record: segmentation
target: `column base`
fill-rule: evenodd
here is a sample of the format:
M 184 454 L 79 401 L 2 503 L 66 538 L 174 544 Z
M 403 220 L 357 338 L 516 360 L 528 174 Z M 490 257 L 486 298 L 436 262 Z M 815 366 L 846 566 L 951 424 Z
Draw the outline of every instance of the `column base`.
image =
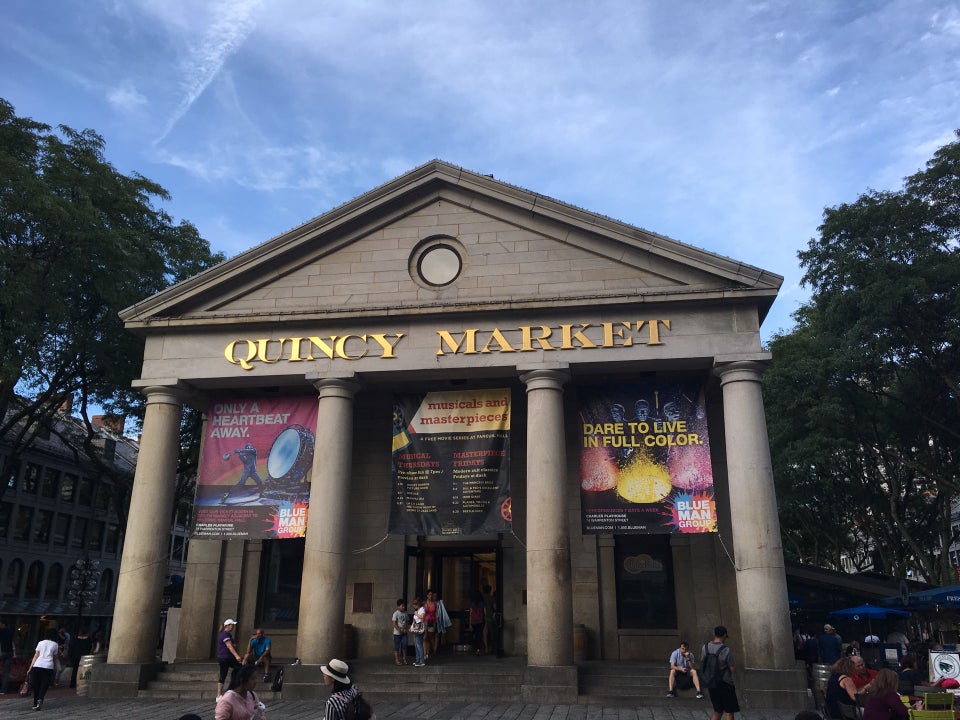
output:
M 524 669 L 522 684 L 520 690 L 520 698 L 522 703 L 576 704 L 578 700 L 578 668 L 574 666 L 528 666 Z
M 89 696 L 93 698 L 134 698 L 138 696 L 138 691 L 145 688 L 158 674 L 160 666 L 157 662 L 149 663 L 100 663 L 92 666 L 89 684 Z
M 299 665 L 288 665 L 284 667 L 284 672 L 282 694 L 284 700 L 324 700 L 330 695 L 330 690 L 324 683 L 324 676 L 320 669 L 321 665 L 312 665 L 303 664 Z
M 735 681 L 739 690 L 751 709 L 764 708 L 786 708 L 807 709 L 812 707 L 807 685 L 806 671 L 802 666 L 796 669 L 784 670 L 737 668 Z

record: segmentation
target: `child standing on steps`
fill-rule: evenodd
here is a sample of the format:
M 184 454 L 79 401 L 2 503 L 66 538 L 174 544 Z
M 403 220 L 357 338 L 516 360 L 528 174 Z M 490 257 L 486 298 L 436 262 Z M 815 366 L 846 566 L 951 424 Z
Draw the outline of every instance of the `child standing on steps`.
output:
M 395 661 L 396 665 L 407 664 L 407 631 L 408 617 L 406 611 L 406 603 L 404 599 L 397 599 L 396 609 L 391 620 L 393 632 L 393 645 Z

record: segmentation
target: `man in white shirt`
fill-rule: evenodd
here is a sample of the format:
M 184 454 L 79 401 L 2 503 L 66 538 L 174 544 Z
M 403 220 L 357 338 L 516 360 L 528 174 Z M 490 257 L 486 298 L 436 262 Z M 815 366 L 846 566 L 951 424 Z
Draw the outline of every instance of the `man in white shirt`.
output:
M 696 688 L 696 699 L 704 699 L 700 687 L 699 680 L 695 666 L 695 658 L 689 650 L 687 642 L 682 640 L 678 649 L 670 655 L 670 670 L 667 697 L 676 698 L 675 687 L 681 689 L 687 689 L 692 686 Z

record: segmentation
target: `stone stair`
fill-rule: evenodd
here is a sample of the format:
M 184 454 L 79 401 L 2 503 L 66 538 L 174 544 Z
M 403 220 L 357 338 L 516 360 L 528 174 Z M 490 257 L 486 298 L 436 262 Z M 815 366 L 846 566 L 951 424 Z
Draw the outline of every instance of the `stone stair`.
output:
M 217 680 L 219 676 L 219 665 L 215 662 L 191 662 L 165 665 L 163 669 L 147 688 L 138 691 L 138 697 L 143 698 L 168 699 L 209 699 L 212 705 L 215 701 Z M 256 693 L 265 702 L 281 700 L 281 693 L 271 692 L 267 683 L 258 683 Z
M 419 702 L 519 702 L 526 661 L 525 657 L 479 657 L 457 653 L 448 653 L 432 659 L 423 668 L 414 668 L 412 664 L 396 666 L 391 656 L 350 661 L 351 673 L 370 702 L 412 703 Z M 689 709 L 710 709 L 709 699 L 695 700 L 693 690 L 679 692 L 676 699 L 666 698 L 667 674 L 666 663 L 589 661 L 579 666 L 579 704 L 619 705 L 625 707 L 656 706 L 673 706 Z M 215 661 L 168 664 L 148 686 L 137 695 L 142 698 L 215 700 L 218 666 Z M 280 701 L 283 694 L 271 692 L 265 683 L 260 683 L 255 690 L 265 703 Z M 289 666 L 291 661 L 281 661 L 278 665 Z
M 688 709 L 698 708 L 711 711 L 712 707 L 706 692 L 703 700 L 696 700 L 696 690 L 677 691 L 677 698 L 666 697 L 670 667 L 665 663 L 633 661 L 611 662 L 589 661 L 579 665 L 579 704 L 598 704 L 628 707 L 655 706 L 667 706 Z

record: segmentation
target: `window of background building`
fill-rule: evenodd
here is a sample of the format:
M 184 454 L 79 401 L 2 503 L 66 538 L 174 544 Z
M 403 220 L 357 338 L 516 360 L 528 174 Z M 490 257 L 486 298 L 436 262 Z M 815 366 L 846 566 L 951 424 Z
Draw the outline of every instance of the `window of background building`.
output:
M 88 546 L 90 550 L 96 551 L 98 554 L 101 549 L 104 535 L 105 522 L 100 521 L 93 521 L 90 527 L 90 533 Z
M 85 545 L 85 539 L 88 522 L 88 518 L 76 517 L 75 516 L 73 526 L 74 524 L 71 547 L 75 549 L 83 549 Z
M 93 494 L 93 481 L 88 478 L 80 478 L 77 493 L 77 500 L 80 505 L 87 506 L 91 505 Z
M 53 534 L 53 545 L 59 547 L 66 547 L 68 542 L 70 522 L 70 515 L 59 514 L 56 519 Z
M 296 625 L 299 609 L 300 588 L 304 554 L 304 539 L 298 539 L 264 541 L 263 546 L 261 576 L 266 581 L 261 584 L 260 615 L 259 622 L 269 622 L 272 627 L 292 627 Z
M 101 576 L 98 588 L 99 596 L 99 601 L 110 602 L 112 595 L 114 574 L 112 569 L 108 568 L 103 571 Z
M 117 524 L 110 523 L 107 528 L 105 552 L 114 554 L 117 553 L 119 544 L 119 528 Z
M 73 502 L 78 482 L 78 476 L 70 473 L 64 473 L 60 487 L 60 497 L 63 502 Z
M 49 568 L 46 586 L 44 592 L 44 599 L 51 600 L 55 600 L 59 599 L 63 580 L 63 567 L 59 563 L 55 563 Z
M 40 544 L 47 544 L 49 541 L 54 512 L 46 510 L 40 510 L 37 515 L 37 520 L 35 524 L 34 535 L 34 542 Z
M 628 535 L 615 537 L 615 558 L 618 624 L 620 628 L 648 628 L 653 629 L 676 628 L 677 622 L 672 557 L 669 535 Z
M 34 561 L 30 566 L 26 576 L 26 583 L 24 593 L 24 599 L 40 599 L 41 586 L 43 577 L 43 564 L 38 561 Z
M 94 507 L 99 510 L 108 510 L 112 489 L 112 488 L 108 483 L 102 482 L 97 486 L 95 498 Z
M 44 470 L 41 488 L 41 493 L 42 497 L 53 499 L 57 497 L 59 483 L 61 472 L 57 468 L 48 467 Z
M 5 578 L 3 593 L 4 597 L 18 599 L 20 592 L 24 565 L 22 559 L 14 559 L 9 565 Z
M 27 463 L 24 473 L 21 488 L 22 492 L 32 494 L 36 494 L 38 488 L 41 470 L 39 465 L 32 463 Z
M 17 482 L 18 476 L 16 468 L 12 468 L 9 474 L 6 478 L 6 483 L 7 489 L 14 490 L 17 486 Z M 0 467 L 3 467 L 3 464 L 6 460 L 6 456 L 0 455 Z
M 14 529 L 14 540 L 29 541 L 31 526 L 34 513 L 34 508 L 21 506 L 18 509 Z
M 13 509 L 12 503 L 4 502 L 0 502 L 0 539 L 6 539 L 8 535 L 10 526 Z

